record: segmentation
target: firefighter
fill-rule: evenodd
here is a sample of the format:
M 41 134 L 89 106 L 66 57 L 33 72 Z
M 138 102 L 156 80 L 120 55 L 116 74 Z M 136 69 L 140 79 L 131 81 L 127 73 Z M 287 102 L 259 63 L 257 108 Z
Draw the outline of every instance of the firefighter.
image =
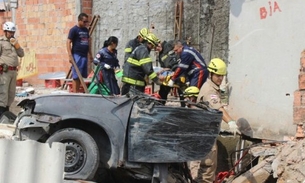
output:
M 191 161 L 189 162 L 189 166 L 191 173 L 192 178 L 195 182 L 200 183 L 212 183 L 215 179 L 215 174 L 217 166 L 217 149 L 216 142 L 213 146 L 211 151 L 204 159 L 200 160 Z M 198 87 L 194 86 L 189 86 L 191 87 L 186 88 L 184 92 L 185 102 L 186 100 L 186 107 L 191 108 L 196 108 L 198 107 L 192 104 L 198 103 L 198 96 L 200 91 Z
M 122 89 L 122 95 L 124 95 L 128 93 L 131 86 L 137 90 L 143 92 L 145 91 L 146 82 L 145 80 L 145 76 L 147 76 L 154 82 L 159 85 L 161 84 L 161 83 L 157 75 L 154 71 L 153 69 L 152 60 L 150 57 L 150 51 L 156 47 L 159 43 L 160 42 L 158 38 L 152 33 L 150 33 L 145 36 L 145 42 L 137 47 L 135 49 L 127 60 L 123 67 L 123 73 L 122 80 L 123 84 Z
M 210 108 L 217 109 L 223 112 L 222 120 L 229 124 L 229 129 L 232 133 L 237 134 L 235 133 L 240 133 L 237 126 L 235 121 L 231 118 L 224 108 L 224 104 L 220 101 L 220 90 L 219 86 L 221 85 L 223 79 L 227 72 L 226 69 L 226 65 L 224 61 L 218 58 L 215 58 L 210 61 L 208 68 L 210 72 L 209 77 L 200 90 L 197 99 L 197 103 L 199 102 L 208 101 Z M 199 183 L 211 183 L 215 180 L 215 176 L 217 167 L 217 147 L 216 142 L 211 151 L 203 160 L 199 161 L 191 161 L 190 166 L 191 172 L 193 179 Z
M 136 38 L 132 39 L 126 44 L 124 52 L 125 52 L 124 60 L 124 64 L 126 62 L 133 50 L 143 42 L 145 37 L 149 32 L 148 28 L 142 28 L 139 32 L 138 36 Z
M 172 87 L 167 86 L 167 81 L 171 78 L 171 74 L 174 72 L 178 65 L 178 61 L 179 59 L 173 50 L 174 46 L 174 40 L 169 40 L 171 41 L 164 41 L 157 46 L 155 50 L 159 52 L 158 57 L 158 62 L 159 62 L 162 69 L 159 73 L 160 77 L 159 78 L 163 76 L 169 78 L 163 78 L 163 83 L 160 87 L 159 94 L 162 100 L 161 103 L 165 104 L 169 93 L 172 88 Z M 183 93 L 183 89 L 181 89 L 181 85 L 177 88 L 179 95 L 181 101 L 184 100 Z M 181 107 L 185 107 L 184 102 L 181 102 Z M 181 77 L 181 79 L 185 79 L 185 77 Z
M 19 64 L 19 60 L 18 57 L 24 57 L 24 51 L 14 36 L 16 29 L 16 25 L 12 22 L 6 22 L 3 24 L 4 36 L 0 37 L 0 86 L 1 84 L 0 91 L 0 117 L 4 111 L 9 111 L 9 106 L 13 103 L 15 96 L 16 86 L 17 72 L 17 68 Z
M 197 108 L 196 106 L 192 105 L 192 103 L 196 103 L 197 102 L 197 98 L 200 90 L 195 86 L 191 86 L 187 88 L 186 88 L 183 95 L 184 95 L 186 103 L 186 107 L 191 108 Z M 191 103 L 186 102 L 188 101 Z
M 227 72 L 226 67 L 226 65 L 224 61 L 218 58 L 215 58 L 210 61 L 208 68 L 210 72 L 209 77 L 207 81 L 202 87 L 200 90 L 199 97 L 196 99 L 199 101 L 208 101 L 211 108 L 217 109 L 223 112 L 223 116 L 222 120 L 229 124 L 230 131 L 235 134 L 240 133 L 238 127 L 233 119 L 224 108 L 224 104 L 221 102 L 220 97 L 220 90 L 219 86 L 220 86 L 223 80 L 223 79 Z
M 196 86 L 197 88 L 201 88 L 201 87 L 206 80 L 208 76 L 209 72 L 208 72 L 206 64 L 203 58 L 198 51 L 193 48 L 183 44 L 181 41 L 175 41 L 174 46 L 175 44 L 174 49 L 175 53 L 179 55 L 181 60 L 176 70 L 168 84 L 168 86 L 173 86 L 176 80 L 183 74 L 185 74 L 188 78 L 189 84 L 190 82 L 189 86 Z

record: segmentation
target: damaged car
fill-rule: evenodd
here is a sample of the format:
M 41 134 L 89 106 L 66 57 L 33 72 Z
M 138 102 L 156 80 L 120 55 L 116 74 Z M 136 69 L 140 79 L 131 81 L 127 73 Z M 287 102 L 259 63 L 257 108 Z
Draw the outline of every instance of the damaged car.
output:
M 199 105 L 196 109 L 164 105 L 157 99 L 147 95 L 138 93 L 133 95 L 116 97 L 86 94 L 52 94 L 25 99 L 18 104 L 23 110 L 18 114 L 14 123 L 16 127 L 14 138 L 22 141 L 30 139 L 44 143 L 60 142 L 66 144 L 65 161 L 65 179 L 74 180 L 84 180 L 102 182 L 190 182 L 191 178 L 186 162 L 201 159 L 210 151 L 219 133 L 222 115 L 220 111 L 211 109 L 203 105 Z

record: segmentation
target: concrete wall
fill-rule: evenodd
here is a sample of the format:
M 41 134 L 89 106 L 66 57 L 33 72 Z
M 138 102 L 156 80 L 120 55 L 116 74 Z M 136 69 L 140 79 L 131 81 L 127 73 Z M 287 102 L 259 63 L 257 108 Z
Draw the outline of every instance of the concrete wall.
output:
M 122 64 L 123 61 L 124 49 L 127 42 L 131 39 L 136 37 L 140 29 L 144 27 L 149 27 L 153 24 L 155 28 L 151 30 L 162 40 L 167 40 L 174 39 L 174 32 L 175 10 L 176 0 L 170 0 L 166 1 L 158 0 L 151 1 L 147 0 L 129 1 L 93 0 L 93 14 L 99 14 L 101 17 L 94 35 L 95 35 L 94 52 L 96 53 L 103 45 L 104 40 L 113 35 L 119 37 L 118 56 Z M 213 1 L 207 0 L 183 0 L 184 5 L 182 29 L 182 40 L 191 37 L 192 45 L 195 47 L 203 54 L 204 58 L 208 61 L 210 57 L 218 56 L 223 57 L 227 57 L 228 45 L 228 29 L 229 5 L 228 0 L 217 0 Z
M 101 17 L 95 32 L 95 45 L 94 54 L 103 46 L 104 40 L 111 36 L 115 36 L 119 38 L 118 53 L 119 60 L 123 63 L 124 52 L 124 48 L 127 42 L 131 39 L 136 37 L 140 29 L 144 27 L 151 27 L 151 24 L 154 24 L 155 29 L 151 30 L 162 40 L 173 39 L 173 35 L 174 21 L 173 17 L 174 9 L 174 4 L 172 0 L 166 1 L 159 0 L 153 1 L 143 0 L 133 1 L 129 1 L 93 0 L 93 14 L 99 14 Z
M 230 23 L 229 63 L 228 68 L 228 79 L 231 84 L 230 104 L 232 113 L 236 117 L 245 117 L 256 131 L 255 136 L 264 138 L 280 139 L 282 135 L 294 134 L 295 130 L 293 123 L 293 107 L 294 91 L 298 89 L 298 77 L 300 65 L 300 56 L 301 52 L 304 48 L 303 40 L 305 35 L 302 26 L 304 11 L 305 1 L 299 0 L 294 0 L 293 2 L 282 0 L 242 0 L 231 0 Z

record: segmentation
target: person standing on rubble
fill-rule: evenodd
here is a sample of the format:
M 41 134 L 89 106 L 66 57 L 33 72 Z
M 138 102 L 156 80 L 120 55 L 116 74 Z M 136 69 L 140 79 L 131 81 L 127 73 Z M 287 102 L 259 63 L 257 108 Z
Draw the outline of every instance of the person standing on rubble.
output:
M 74 67 L 73 63 L 73 59 L 78 68 L 82 77 L 87 78 L 88 74 L 88 57 L 90 64 L 93 60 L 93 59 L 91 51 L 91 43 L 89 33 L 87 26 L 89 22 L 88 19 L 88 15 L 84 13 L 80 13 L 78 17 L 78 24 L 71 28 L 69 32 L 68 37 L 66 44 L 67 50 L 69 57 L 69 61 L 72 65 L 72 88 L 74 93 L 79 93 L 80 83 L 79 77 Z
M 154 82 L 160 86 L 161 82 L 153 69 L 152 60 L 150 57 L 150 51 L 156 47 L 159 44 L 160 40 L 152 33 L 150 33 L 145 36 L 145 40 L 144 43 L 135 48 L 128 59 L 127 60 L 123 67 L 123 73 L 122 80 L 123 84 L 122 89 L 122 95 L 124 95 L 128 93 L 130 89 L 130 87 L 132 87 L 137 90 L 144 93 L 146 84 L 145 77 L 146 76 Z
M 205 63 L 204 59 L 199 52 L 192 47 L 185 45 L 181 42 L 181 41 L 177 40 L 174 43 L 174 49 L 175 53 L 179 55 L 181 60 L 171 79 L 170 81 L 169 79 L 168 86 L 172 87 L 178 78 L 183 74 L 184 74 L 188 77 L 188 81 L 190 82 L 189 86 L 196 86 L 197 88 L 201 88 L 201 87 L 206 80 L 208 76 L 209 72 L 207 69 L 206 63 Z
M 15 97 L 16 88 L 17 72 L 17 68 L 19 64 L 18 57 L 24 57 L 24 51 L 14 36 L 16 29 L 15 23 L 7 21 L 3 24 L 4 36 L 0 36 L 0 117 L 5 111 L 9 111 L 9 108 L 13 102 Z
M 118 95 L 120 94 L 120 90 L 115 76 L 115 70 L 117 70 L 120 68 L 119 61 L 117 58 L 117 51 L 116 49 L 118 45 L 118 38 L 114 36 L 111 36 L 105 41 L 104 46 L 101 50 L 99 50 L 94 59 L 94 64 L 100 64 L 101 68 L 102 76 L 102 80 L 109 90 L 111 95 Z
M 138 36 L 135 38 L 130 40 L 126 45 L 124 50 L 125 54 L 124 59 L 124 63 L 125 63 L 131 54 L 133 50 L 143 42 L 145 37 L 149 32 L 149 29 L 147 28 L 142 28 L 139 32 Z
M 224 104 L 220 101 L 220 90 L 219 86 L 222 84 L 223 79 L 227 72 L 226 65 L 224 61 L 218 58 L 215 58 L 210 61 L 208 68 L 210 72 L 209 77 L 200 90 L 197 99 L 196 103 L 207 101 L 210 108 L 216 109 L 222 111 L 223 115 L 222 119 L 229 125 L 229 131 L 235 134 L 238 133 L 240 134 L 238 127 L 236 123 L 230 116 L 224 108 Z M 192 161 L 190 164 L 191 173 L 194 180 L 199 183 L 213 183 L 215 179 L 217 166 L 217 146 L 215 141 L 214 147 L 213 145 L 211 152 L 202 160 L 198 161 Z

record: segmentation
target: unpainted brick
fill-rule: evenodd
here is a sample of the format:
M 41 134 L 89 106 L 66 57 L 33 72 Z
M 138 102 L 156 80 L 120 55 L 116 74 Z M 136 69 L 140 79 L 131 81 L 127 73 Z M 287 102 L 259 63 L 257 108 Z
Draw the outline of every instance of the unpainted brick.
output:
M 300 72 L 305 72 L 305 49 L 301 52 L 300 61 Z
M 300 72 L 298 79 L 299 89 L 301 90 L 305 90 L 305 72 Z
M 294 106 L 298 107 L 303 106 L 305 106 L 305 91 L 303 90 L 296 90 L 294 93 Z
M 298 106 L 300 107 L 295 106 L 294 108 L 293 106 L 293 123 L 296 124 L 305 122 L 305 106 Z

